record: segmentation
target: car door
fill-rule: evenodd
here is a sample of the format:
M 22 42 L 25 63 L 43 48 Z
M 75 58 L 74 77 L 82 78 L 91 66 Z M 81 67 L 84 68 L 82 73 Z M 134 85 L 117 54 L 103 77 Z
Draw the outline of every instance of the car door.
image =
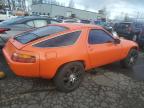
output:
M 92 67 L 94 67 L 104 65 L 110 63 L 111 63 L 120 59 L 121 57 L 121 44 L 115 44 L 114 41 L 115 41 L 113 37 L 108 33 L 104 30 L 100 29 L 91 29 L 89 30 L 88 39 L 88 49 L 89 59 Z

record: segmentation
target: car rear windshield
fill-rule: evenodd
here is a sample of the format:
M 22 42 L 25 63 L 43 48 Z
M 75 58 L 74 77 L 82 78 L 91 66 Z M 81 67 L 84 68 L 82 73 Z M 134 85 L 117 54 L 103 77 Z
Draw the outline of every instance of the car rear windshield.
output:
M 60 26 L 48 26 L 40 28 L 27 32 L 23 33 L 15 37 L 14 39 L 23 44 L 25 44 L 38 39 L 44 37 L 54 34 L 60 32 L 67 30 L 69 28 L 67 28 Z

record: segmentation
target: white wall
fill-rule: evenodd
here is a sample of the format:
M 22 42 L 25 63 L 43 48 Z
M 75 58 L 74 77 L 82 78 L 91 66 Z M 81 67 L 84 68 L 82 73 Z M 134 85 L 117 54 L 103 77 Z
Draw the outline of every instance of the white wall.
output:
M 50 13 L 51 17 L 55 17 L 55 16 L 59 15 L 67 17 L 67 14 L 71 12 L 71 13 L 76 15 L 76 17 L 83 19 L 95 19 L 98 17 L 96 16 L 100 16 L 96 13 L 87 11 L 77 9 L 69 8 L 61 6 L 46 4 L 38 4 L 36 5 L 32 5 L 32 12 L 36 12 L 44 14 L 42 13 L 44 13 L 48 14 L 46 13 Z

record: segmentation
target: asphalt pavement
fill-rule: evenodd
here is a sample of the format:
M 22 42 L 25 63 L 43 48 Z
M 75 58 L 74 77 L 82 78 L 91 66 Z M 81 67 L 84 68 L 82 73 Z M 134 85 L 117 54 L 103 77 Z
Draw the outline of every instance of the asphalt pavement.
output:
M 78 89 L 70 93 L 62 93 L 56 90 L 54 84 L 50 81 L 42 79 L 37 79 L 17 77 L 13 73 L 8 67 L 1 53 L 0 56 L 0 68 L 7 74 L 7 78 L 2 80 L 0 80 L 0 108 L 144 108 L 144 55 L 141 53 L 138 61 L 136 65 L 131 69 L 126 69 L 122 68 L 118 62 L 95 69 L 90 71 L 90 73 L 86 73 L 85 76 L 84 80 Z

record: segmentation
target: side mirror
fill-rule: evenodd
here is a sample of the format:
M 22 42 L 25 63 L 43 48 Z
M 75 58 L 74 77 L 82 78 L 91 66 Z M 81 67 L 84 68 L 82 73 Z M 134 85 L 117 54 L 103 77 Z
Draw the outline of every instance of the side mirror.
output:
M 120 39 L 115 39 L 114 43 L 116 44 L 120 44 Z

